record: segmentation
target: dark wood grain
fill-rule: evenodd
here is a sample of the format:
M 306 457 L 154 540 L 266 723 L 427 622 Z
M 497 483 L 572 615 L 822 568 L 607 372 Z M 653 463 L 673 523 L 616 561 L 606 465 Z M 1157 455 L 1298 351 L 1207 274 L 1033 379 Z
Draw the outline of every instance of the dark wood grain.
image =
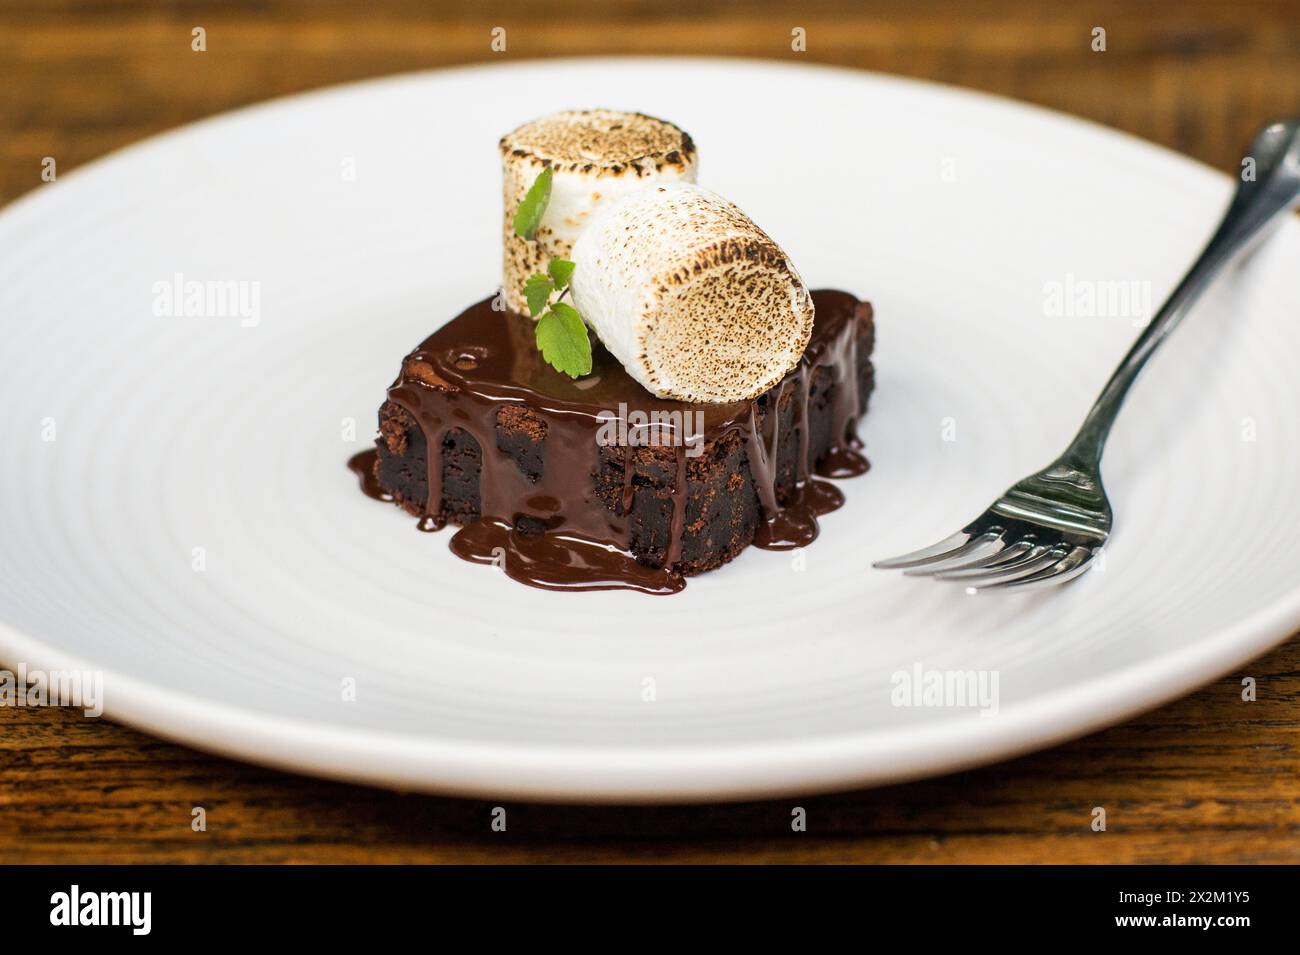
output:
M 1300 642 L 1294 641 L 1234 674 L 1144 718 L 1055 749 L 979 771 L 879 790 L 796 800 L 706 807 L 589 808 L 507 804 L 508 830 L 490 831 L 491 802 L 428 798 L 310 780 L 213 758 L 65 710 L 0 708 L 0 861 L 354 861 L 1300 862 Z M 560 3 L 290 0 L 251 3 L 0 0 L 0 202 L 39 187 L 42 157 L 55 156 L 61 174 L 126 143 L 194 119 L 277 95 L 368 76 L 492 59 L 615 53 L 728 54 L 833 63 L 916 76 L 992 91 L 1074 113 L 1159 142 L 1226 169 L 1264 117 L 1300 114 L 1300 2 L 1120 2 L 1037 3 L 894 0 L 875 2 L 644 3 L 639 0 Z M 508 53 L 490 53 L 490 29 L 507 26 Z M 808 812 L 808 832 L 792 833 L 789 814 L 796 804 Z M 189 50 L 193 26 L 207 29 L 208 53 Z M 790 30 L 807 29 L 807 53 L 790 51 Z M 1258 680 L 1258 701 L 1241 701 L 1243 675 Z M 1105 54 L 1088 46 L 1096 25 L 1108 31 Z M 207 810 L 207 832 L 190 830 L 195 805 Z M 1089 828 L 1096 805 L 1107 809 L 1107 832 Z

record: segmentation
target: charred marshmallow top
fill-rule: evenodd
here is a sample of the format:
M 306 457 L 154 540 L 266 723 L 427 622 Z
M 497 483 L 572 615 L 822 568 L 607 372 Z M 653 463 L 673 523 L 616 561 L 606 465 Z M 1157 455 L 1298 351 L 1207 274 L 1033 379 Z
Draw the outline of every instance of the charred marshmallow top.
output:
M 696 149 L 689 135 L 671 123 L 637 113 L 606 110 L 560 112 L 525 124 L 500 139 L 504 184 L 504 287 L 507 304 L 517 312 L 528 314 L 522 286 L 530 274 L 543 271 L 551 258 L 569 259 L 577 237 L 598 209 L 648 184 L 696 180 Z M 552 168 L 551 196 L 534 242 L 514 234 L 513 215 L 530 187 L 545 167 Z
M 734 204 L 691 183 L 648 186 L 601 211 L 581 234 L 573 248 L 575 307 L 632 377 L 658 397 L 695 402 L 721 402 L 751 399 L 769 389 L 797 364 L 810 339 L 814 311 L 811 295 L 783 250 Z

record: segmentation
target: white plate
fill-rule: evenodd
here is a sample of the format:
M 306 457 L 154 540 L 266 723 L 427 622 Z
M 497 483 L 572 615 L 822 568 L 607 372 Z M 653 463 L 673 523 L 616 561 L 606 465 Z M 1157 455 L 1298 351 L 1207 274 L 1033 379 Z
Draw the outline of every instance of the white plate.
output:
M 929 543 L 954 530 L 1011 481 L 1055 456 L 1137 330 L 1138 317 L 1052 316 L 1048 282 L 1138 281 L 1157 305 L 1211 229 L 1232 188 L 1228 177 L 1148 144 L 1045 111 L 950 89 L 852 72 L 740 61 L 620 60 L 520 64 L 406 76 L 291 98 L 217 118 L 131 148 L 42 188 L 0 216 L 0 306 L 5 350 L 0 388 L 0 661 L 41 669 L 102 668 L 108 715 L 157 734 L 257 762 L 402 788 L 520 798 L 673 800 L 801 793 L 952 771 L 1072 737 L 1169 700 L 1261 653 L 1300 626 L 1300 415 L 1300 226 L 1292 221 L 1238 273 L 1218 286 L 1154 362 L 1118 424 L 1105 464 L 1118 527 L 1103 568 L 1058 593 L 988 597 L 868 569 L 869 561 Z M 371 438 L 375 411 L 406 350 L 499 281 L 497 136 L 520 121 L 564 106 L 618 105 L 676 119 L 698 139 L 703 183 L 732 197 L 785 246 L 813 286 L 839 286 L 874 300 L 879 320 L 878 389 L 863 431 L 874 470 L 843 486 L 849 501 L 802 556 L 753 550 L 673 597 L 538 592 L 451 556 L 444 536 L 417 534 L 409 517 L 362 497 L 344 462 Z M 154 315 L 155 282 L 188 279 L 260 282 L 260 321 Z M 996 671 L 999 708 L 893 706 L 894 673 Z

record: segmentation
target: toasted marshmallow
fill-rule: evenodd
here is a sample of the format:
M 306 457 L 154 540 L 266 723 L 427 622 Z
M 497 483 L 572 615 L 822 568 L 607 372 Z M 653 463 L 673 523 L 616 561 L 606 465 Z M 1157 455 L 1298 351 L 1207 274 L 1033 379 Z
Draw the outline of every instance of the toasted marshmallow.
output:
M 800 359 L 811 337 L 814 309 L 809 291 L 783 250 L 734 204 L 691 183 L 648 186 L 600 212 L 574 244 L 573 303 L 604 344 L 635 380 L 659 397 L 695 402 L 721 402 L 754 398 L 776 384 Z
M 636 113 L 605 110 L 561 112 L 526 124 L 500 139 L 504 184 L 504 248 L 503 287 L 509 308 L 528 314 L 522 286 L 529 275 L 545 271 L 546 262 L 554 258 L 570 259 L 574 242 L 598 209 L 650 183 L 696 180 L 696 149 L 689 135 L 669 122 Z M 552 170 L 551 195 L 534 242 L 515 235 L 512 221 L 518 206 L 541 171 L 549 165 Z

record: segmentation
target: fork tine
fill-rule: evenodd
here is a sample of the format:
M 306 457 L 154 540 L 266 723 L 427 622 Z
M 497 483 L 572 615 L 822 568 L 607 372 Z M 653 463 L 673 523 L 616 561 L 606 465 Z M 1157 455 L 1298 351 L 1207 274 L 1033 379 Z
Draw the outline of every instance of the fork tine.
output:
M 991 553 L 974 559 L 957 562 L 944 561 L 940 564 L 933 564 L 914 569 L 903 571 L 907 576 L 926 576 L 960 570 L 972 570 L 978 568 L 995 568 L 1015 560 L 1032 548 L 1032 543 L 1022 540 L 1007 545 L 1005 535 L 999 539 L 1002 546 Z
M 988 567 L 940 572 L 935 578 L 941 580 L 966 582 L 969 586 L 978 587 L 985 581 L 995 581 L 1015 579 L 1035 573 L 1059 561 L 1064 555 L 1062 551 L 1037 544 L 1022 556 L 1006 563 Z
M 972 588 L 978 591 L 997 589 L 1018 588 L 1029 591 L 1062 584 L 1082 574 L 1089 569 L 1098 551 L 1084 547 L 1076 547 L 1070 554 L 1048 567 L 1031 575 L 1011 580 L 994 582 L 982 587 L 977 586 Z
M 904 570 L 904 574 L 911 576 L 923 576 L 946 570 L 959 568 L 992 557 L 996 557 L 1006 546 L 1007 542 L 1003 533 L 999 528 L 985 532 L 948 555 L 933 559 L 927 563 L 915 568 Z
M 932 546 L 889 559 L 874 562 L 873 567 L 880 569 L 897 569 L 917 566 L 952 556 L 972 539 L 972 535 L 962 531 Z

